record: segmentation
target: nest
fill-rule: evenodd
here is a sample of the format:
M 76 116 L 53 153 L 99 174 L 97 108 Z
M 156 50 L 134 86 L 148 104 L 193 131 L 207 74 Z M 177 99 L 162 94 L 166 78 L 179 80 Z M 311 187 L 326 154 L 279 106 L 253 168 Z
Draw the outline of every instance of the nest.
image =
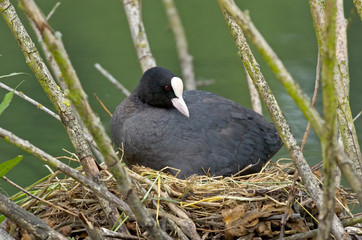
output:
M 193 176 L 185 180 L 179 179 L 169 174 L 137 166 L 128 171 L 139 197 L 163 229 L 175 239 L 197 238 L 196 234 L 203 239 L 270 239 L 279 237 L 281 230 L 284 236 L 290 236 L 298 233 L 307 232 L 317 228 L 318 211 L 299 178 L 294 176 L 294 168 L 290 161 L 281 160 L 276 163 L 269 163 L 260 173 L 243 176 L 239 176 L 211 178 L 206 176 Z M 121 232 L 122 239 L 148 239 L 148 235 L 135 219 L 128 218 L 125 214 L 121 214 L 119 223 L 115 226 L 110 225 L 95 196 L 91 191 L 70 178 L 59 179 L 57 173 L 34 186 L 29 190 L 47 201 L 75 213 L 80 212 L 96 227 Z M 78 217 L 41 201 L 28 198 L 23 202 L 23 206 L 45 221 L 52 227 L 66 236 L 76 239 L 84 239 L 88 235 Z M 335 211 L 340 214 L 350 214 L 349 206 L 357 202 L 352 194 L 343 189 L 337 189 L 338 201 Z M 114 179 L 108 171 L 102 170 L 102 177 L 109 190 L 121 198 Z

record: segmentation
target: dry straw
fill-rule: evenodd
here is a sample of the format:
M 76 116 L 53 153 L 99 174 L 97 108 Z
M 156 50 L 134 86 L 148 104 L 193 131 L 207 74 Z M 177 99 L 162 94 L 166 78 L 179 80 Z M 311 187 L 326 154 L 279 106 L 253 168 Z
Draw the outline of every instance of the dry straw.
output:
M 288 213 L 288 220 L 285 226 L 284 236 L 316 229 L 317 208 L 306 191 L 299 178 L 295 185 L 295 201 L 291 209 L 287 209 L 288 195 L 292 187 L 294 168 L 290 160 L 281 159 L 275 163 L 269 163 L 260 173 L 244 176 L 220 177 L 192 176 L 185 180 L 179 179 L 169 174 L 143 167 L 137 166 L 128 171 L 139 196 L 160 225 L 165 224 L 168 234 L 176 238 L 181 238 L 178 232 L 182 227 L 180 223 L 184 220 L 182 214 L 193 221 L 196 226 L 197 233 L 204 239 L 220 239 L 247 236 L 248 238 L 259 237 L 265 239 L 274 238 L 279 235 L 283 216 Z M 47 179 L 31 187 L 30 192 L 37 193 L 39 197 L 62 207 L 75 214 L 75 216 L 59 209 L 48 205 L 43 201 L 28 199 L 22 205 L 29 209 L 55 229 L 67 236 L 79 236 L 86 233 L 80 221 L 76 216 L 81 212 L 95 226 L 110 230 L 119 228 L 121 224 L 125 224 L 129 232 L 128 237 L 147 238 L 147 233 L 143 232 L 136 221 L 122 214 L 117 226 L 110 226 L 105 217 L 94 194 L 70 178 L 60 178 L 58 171 Z M 343 189 L 339 189 L 337 195 L 339 203 L 336 209 L 338 213 L 350 213 L 349 205 L 356 203 L 354 196 Z M 121 197 L 113 178 L 108 171 L 102 170 L 102 178 L 108 188 L 118 196 Z M 176 224 L 172 225 L 169 220 Z

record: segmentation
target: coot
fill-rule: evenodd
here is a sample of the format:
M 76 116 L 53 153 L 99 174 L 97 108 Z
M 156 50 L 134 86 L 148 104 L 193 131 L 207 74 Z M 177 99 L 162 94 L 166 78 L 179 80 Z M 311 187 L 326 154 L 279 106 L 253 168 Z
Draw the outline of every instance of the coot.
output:
M 154 67 L 145 72 L 134 92 L 118 105 L 111 120 L 111 132 L 114 143 L 125 151 L 123 158 L 127 165 L 141 165 L 160 170 L 168 166 L 181 170 L 178 177 L 184 178 L 194 174 L 201 175 L 207 173 L 213 176 L 219 175 L 228 176 L 236 173 L 248 166 L 253 165 L 241 174 L 254 173 L 260 171 L 265 164 L 282 146 L 282 142 L 273 124 L 266 121 L 261 115 L 234 102 L 209 92 L 201 91 L 183 91 L 183 84 L 181 79 L 167 69 L 159 67 Z

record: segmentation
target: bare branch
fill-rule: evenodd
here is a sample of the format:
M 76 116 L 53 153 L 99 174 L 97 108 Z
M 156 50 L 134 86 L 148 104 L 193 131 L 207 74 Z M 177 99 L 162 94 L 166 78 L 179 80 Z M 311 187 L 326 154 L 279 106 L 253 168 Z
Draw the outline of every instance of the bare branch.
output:
M 46 18 L 47 21 L 50 19 L 60 5 L 62 3 L 59 2 L 58 1 L 49 13 Z
M 142 71 L 144 72 L 148 69 L 156 66 L 156 62 L 151 52 L 150 46 L 148 42 L 144 26 L 142 21 L 141 10 L 141 4 L 140 0 L 122 0 L 123 5 L 129 25 L 131 34 L 133 41 L 141 67 Z
M 95 195 L 100 196 L 115 204 L 120 211 L 124 211 L 128 215 L 130 215 L 134 220 L 134 216 L 128 205 L 113 194 L 106 188 L 85 177 L 82 173 L 72 168 L 53 157 L 30 143 L 29 142 L 18 137 L 12 133 L 0 127 L 0 138 L 2 138 L 7 142 L 18 147 L 23 150 L 31 154 L 44 162 L 49 165 L 55 168 L 79 182 L 83 185 L 92 190 Z
M 86 164 L 92 162 L 90 151 L 87 145 L 82 142 L 81 134 L 74 134 L 80 131 L 79 126 L 73 116 L 69 100 L 64 98 L 55 83 L 25 29 L 18 18 L 14 9 L 9 0 L 0 0 L 0 7 L 1 12 L 22 49 L 29 65 L 42 85 L 48 96 L 55 106 L 67 128 L 69 134 L 79 157 Z M 105 161 L 116 180 L 121 192 L 125 197 L 140 224 L 147 229 L 152 237 L 156 239 L 170 239 L 156 224 L 154 220 L 139 200 L 132 187 L 132 185 L 125 169 L 119 161 L 113 149 L 110 141 L 98 119 L 91 115 L 86 117 L 81 114 L 83 119 L 90 129 L 105 159 Z M 24 10 L 39 28 L 44 40 L 49 46 L 54 57 L 59 60 L 58 64 L 65 78 L 68 79 L 74 88 L 74 92 L 70 95 L 75 103 L 75 105 L 84 103 L 89 106 L 83 94 L 79 81 L 73 81 L 76 77 L 74 69 L 72 68 L 68 57 L 62 45 L 54 35 L 53 32 L 45 20 L 44 16 L 36 6 L 34 2 L 30 0 L 22 0 Z M 82 110 L 89 110 L 82 105 L 77 109 Z M 86 113 L 94 113 L 91 111 L 86 111 Z
M 196 84 L 193 65 L 192 62 L 193 59 L 189 52 L 188 45 L 185 32 L 180 18 L 177 9 L 175 5 L 174 0 L 163 0 L 164 5 L 170 25 L 172 32 L 173 32 L 179 58 L 181 65 L 182 75 L 185 82 L 185 86 L 187 90 L 196 90 Z
M 285 226 L 287 221 L 289 217 L 290 212 L 288 211 L 291 207 L 292 203 L 294 203 L 295 197 L 295 185 L 298 178 L 298 170 L 296 170 L 294 174 L 293 182 L 292 185 L 291 190 L 288 195 L 287 210 L 282 220 L 282 225 L 280 233 L 280 239 L 283 239 L 284 235 Z M 321 69 L 320 64 L 320 53 L 318 52 L 317 64 L 316 71 L 315 83 L 313 95 L 312 100 L 312 106 L 314 106 L 317 99 L 318 91 L 319 88 L 320 74 Z M 311 126 L 309 122 L 308 123 L 302 139 L 301 144 L 301 151 L 303 151 L 309 135 Z
M 323 201 L 319 213 L 318 235 L 316 239 L 320 240 L 329 239 L 333 220 L 335 213 L 330 209 L 334 209 L 335 203 L 335 184 L 336 168 L 335 164 L 337 145 L 337 124 L 336 120 L 337 112 L 336 113 L 337 105 L 334 82 L 334 70 L 336 63 L 336 24 L 337 4 L 337 0 L 331 0 L 326 2 L 326 14 L 324 32 L 320 50 L 321 55 L 322 71 L 321 81 L 323 88 L 323 98 L 324 128 L 325 128 L 323 137 L 321 138 L 323 163 L 323 173 L 324 178 L 323 183 Z M 342 239 L 343 235 L 348 235 L 342 232 L 338 233 L 334 230 L 335 237 L 338 239 Z
M 104 76 L 122 92 L 125 96 L 129 96 L 130 94 L 130 92 L 118 81 L 106 70 L 98 63 L 97 63 L 93 66 Z
M 334 70 L 335 72 L 335 89 L 338 103 L 337 108 L 337 117 L 345 152 L 350 159 L 354 162 L 356 170 L 362 182 L 362 158 L 361 151 L 356 130 L 354 125 L 352 112 L 350 107 L 349 96 L 349 87 L 350 81 L 348 63 L 347 34 L 347 21 L 344 16 L 343 0 L 337 0 L 336 33 L 336 65 Z
M 349 102 L 349 82 L 348 57 L 347 45 L 346 22 L 344 15 L 343 5 L 342 1 L 338 1 L 337 19 L 336 32 L 337 36 L 336 55 L 337 63 L 334 70 L 337 74 L 335 76 L 335 87 L 337 99 L 337 117 L 343 143 L 345 149 L 344 150 L 348 156 L 354 163 L 355 168 L 359 178 L 362 182 L 362 161 L 361 152 L 355 127 L 353 122 L 353 118 Z M 309 0 L 312 15 L 319 48 L 321 49 L 322 40 L 324 37 L 325 18 L 324 1 L 320 0 Z
M 262 55 L 265 60 L 274 73 L 278 79 L 283 85 L 289 94 L 294 100 L 303 113 L 311 124 L 318 136 L 323 136 L 323 121 L 319 114 L 315 108 L 311 106 L 311 102 L 309 98 L 305 94 L 302 90 L 299 85 L 292 77 L 276 54 L 266 41 L 261 34 L 254 25 L 248 16 L 244 13 L 233 3 L 225 5 L 226 10 L 231 14 L 244 33 L 251 41 Z
M 68 91 L 68 88 L 60 69 L 51 53 L 48 50 L 46 45 L 43 40 L 39 41 L 39 42 L 51 69 L 54 75 L 57 82 L 63 91 Z M 83 121 L 82 120 L 73 103 L 71 103 L 71 106 L 73 113 L 84 133 L 84 136 L 87 140 L 93 152 L 97 158 L 98 159 L 102 162 L 104 162 L 104 158 L 103 157 L 100 153 L 96 144 L 88 129 L 85 126 Z M 36 35 L 38 39 L 42 39 L 42 35 L 41 33 L 33 21 L 28 17 L 30 24 Z M 54 7 L 51 12 L 51 13 L 48 14 L 47 20 L 49 19 L 51 14 L 53 14 L 56 9 L 60 4 L 59 1 Z
M 6 90 L 10 91 L 14 91 L 14 94 L 20 97 L 34 105 L 39 109 L 42 110 L 59 121 L 61 122 L 59 115 L 58 115 L 35 100 L 29 97 L 22 92 L 16 90 L 0 82 L 0 87 Z M 91 146 L 97 151 L 97 146 L 93 139 L 88 135 L 86 133 L 82 133 L 84 134 L 84 137 Z
M 103 133 L 102 137 L 106 135 L 104 130 L 101 126 L 99 118 L 95 116 L 87 100 L 87 97 L 81 86 L 78 78 L 61 41 L 57 38 L 55 36 L 53 31 L 46 21 L 45 17 L 35 3 L 31 0 L 21 0 L 20 2 L 27 16 L 36 27 L 47 48 L 52 55 L 58 66 L 54 68 L 56 72 L 61 72 L 62 78 L 66 83 L 69 89 L 69 93 L 68 96 L 72 101 L 86 126 L 90 131 L 96 142 L 100 151 L 103 153 L 102 150 L 103 145 L 99 143 L 97 137 Z M 91 152 L 89 148 L 87 155 L 91 155 Z M 107 141 L 107 136 L 103 138 Z M 108 142 L 110 146 L 110 141 L 108 137 Z M 97 175 L 96 171 L 93 175 Z M 95 168 L 90 166 L 90 169 Z M 98 128 L 93 126 L 99 126 Z M 94 133 L 96 131 L 98 135 Z
M 311 238 L 316 237 L 318 233 L 318 229 L 314 229 L 316 230 L 311 230 L 306 232 L 300 233 L 284 238 L 284 240 L 302 240 Z M 344 227 L 350 226 L 362 222 L 362 218 L 361 216 L 359 217 L 353 218 L 345 220 L 342 221 Z
M 244 66 L 247 81 L 249 88 L 249 93 L 250 93 L 252 109 L 256 112 L 262 115 L 262 107 L 258 92 L 254 84 L 247 71 Z
M 360 205 L 362 208 L 362 181 L 357 177 L 356 171 L 354 167 L 354 163 L 348 158 L 343 150 L 343 146 L 342 145 L 338 145 L 339 150 L 337 152 L 337 156 L 336 161 L 343 174 L 343 175 L 349 183 L 352 189 L 356 194 Z
M 305 183 L 308 190 L 317 203 L 320 202 L 322 193 L 319 187 L 319 184 L 310 170 L 308 165 L 296 141 L 293 136 L 287 123 L 277 103 L 258 66 L 259 66 L 251 52 L 244 36 L 240 28 L 227 11 L 225 11 L 223 7 L 231 3 L 227 0 L 219 0 L 218 2 L 222 9 L 226 20 L 233 35 L 235 37 L 235 32 L 239 33 L 237 35 L 240 41 L 240 46 L 238 43 L 238 48 L 241 60 L 248 72 L 269 112 L 282 138 L 284 143 L 287 148 Z
M 244 36 L 240 35 L 242 38 L 242 44 L 239 50 L 241 60 L 246 68 L 267 108 L 280 135 L 303 180 L 308 191 L 318 208 L 321 209 L 322 193 L 319 184 L 309 167 L 296 141 L 293 136 L 287 123 L 261 72 L 259 66 L 251 52 Z M 220 7 L 227 10 L 223 12 L 232 34 L 238 28 L 243 26 L 247 31 L 250 31 L 250 22 L 246 23 L 240 20 L 242 18 L 246 18 L 233 1 L 227 0 L 218 0 Z M 313 118 L 312 122 L 316 124 L 315 129 L 319 129 L 320 136 L 323 137 L 323 129 L 318 128 L 323 125 L 323 121 L 319 119 L 319 114 L 314 110 L 312 111 L 306 110 L 311 118 Z M 336 215 L 334 218 L 334 232 L 337 237 L 345 233 Z M 311 103 L 304 98 L 303 91 L 301 96 L 295 98 L 303 101 L 303 106 L 312 108 Z M 300 89 L 293 85 L 292 89 L 296 90 L 291 94 L 299 95 Z M 263 42 L 266 40 L 255 39 L 256 35 L 252 41 L 259 42 Z M 230 15 L 235 16 L 235 22 L 233 19 Z M 255 30 L 260 36 L 253 25 L 253 31 Z M 238 24 L 234 23 L 239 19 Z M 228 10 L 232 8 L 232 13 Z M 263 52 L 268 51 L 263 48 Z M 281 61 L 276 59 L 272 59 L 276 61 Z M 290 81 L 288 84 L 292 84 Z
M 45 92 L 57 111 L 66 129 L 72 143 L 81 161 L 91 155 L 87 142 L 83 137 L 82 131 L 78 123 L 74 118 L 72 109 L 70 107 L 70 101 L 64 95 L 56 84 L 52 76 L 27 32 L 17 15 L 15 9 L 8 0 L 0 0 L 0 7 L 1 13 L 22 50 L 27 63 L 35 75 Z
M 3 229 L 1 225 L 0 228 L 0 239 L 13 240 L 14 240 L 16 239 L 11 236 L 9 234 L 4 228 Z
M 214 84 L 215 81 L 212 79 L 205 79 L 200 80 L 197 80 L 196 83 L 197 86 L 208 86 Z
M 106 238 L 102 235 L 102 231 L 98 228 L 94 227 L 92 223 L 88 220 L 82 212 L 79 213 L 79 219 L 80 217 L 83 226 L 85 227 L 86 231 L 87 232 L 90 239 L 104 240 Z
M 362 112 L 361 110 L 353 119 L 353 121 L 355 121 L 361 116 Z
M 32 0 L 21 0 L 25 12 L 28 16 L 34 22 L 41 33 L 44 41 L 56 61 L 69 88 L 70 92 L 68 95 L 72 100 L 80 115 L 85 124 L 93 136 L 98 146 L 100 151 L 104 157 L 105 162 L 108 168 L 115 178 L 119 189 L 129 205 L 140 224 L 147 229 L 152 237 L 156 239 L 169 239 L 165 232 L 161 230 L 147 210 L 139 200 L 132 186 L 131 180 L 129 178 L 126 170 L 119 160 L 112 146 L 111 142 L 102 125 L 98 116 L 95 115 L 87 100 L 87 96 L 84 91 L 62 43 L 55 35 L 50 26 L 49 26 L 40 10 Z M 107 213 L 112 214 L 112 212 L 107 212 Z M 112 217 L 115 221 L 117 219 Z
M 39 109 L 42 110 L 59 121 L 61 121 L 60 117 L 52 111 L 44 106 L 40 103 L 29 97 L 22 92 L 20 92 L 0 82 L 0 87 L 8 91 L 14 91 L 14 94 L 20 97 L 34 105 Z
M 23 209 L 19 206 L 6 197 L 0 193 L 0 212 L 10 219 L 23 229 L 32 234 L 38 239 L 45 240 L 49 239 L 60 240 L 67 240 L 67 238 L 51 228 L 43 221 L 32 214 Z
M 313 95 L 312 100 L 312 106 L 314 106 L 317 99 L 319 87 L 320 78 L 321 68 L 321 63 L 320 54 L 318 50 L 318 56 L 317 60 L 316 73 L 315 83 Z M 303 136 L 301 146 L 301 150 L 303 151 L 307 140 L 309 135 L 311 125 L 309 121 L 308 123 L 305 132 Z

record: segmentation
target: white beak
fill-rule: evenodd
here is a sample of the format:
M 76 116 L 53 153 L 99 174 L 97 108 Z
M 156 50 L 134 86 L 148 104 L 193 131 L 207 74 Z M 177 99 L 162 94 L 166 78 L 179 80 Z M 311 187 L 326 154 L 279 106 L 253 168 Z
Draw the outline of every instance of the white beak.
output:
M 173 89 L 176 96 L 176 98 L 171 99 L 173 106 L 184 115 L 187 117 L 189 117 L 189 111 L 187 106 L 182 96 L 183 90 L 183 84 L 181 79 L 177 77 L 173 77 L 171 80 L 171 85 Z
M 178 110 L 184 115 L 187 117 L 189 117 L 189 111 L 187 106 L 183 98 L 182 97 L 180 98 L 175 98 L 171 99 L 173 106 Z

